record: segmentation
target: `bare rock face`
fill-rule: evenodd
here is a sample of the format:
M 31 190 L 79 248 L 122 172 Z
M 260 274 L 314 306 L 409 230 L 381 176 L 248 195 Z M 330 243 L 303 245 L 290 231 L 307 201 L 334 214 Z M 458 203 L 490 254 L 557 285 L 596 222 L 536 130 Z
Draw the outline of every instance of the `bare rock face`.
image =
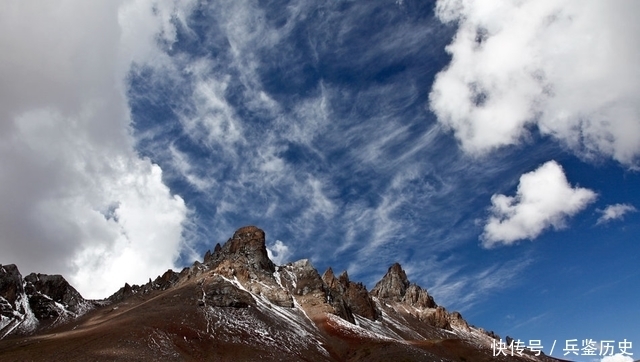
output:
M 30 274 L 23 278 L 16 266 L 12 265 L 0 265 L 0 340 L 10 333 L 17 334 L 26 334 L 31 333 L 38 329 L 48 328 L 78 317 L 93 308 L 93 303 L 86 300 L 60 275 Z
M 149 282 L 143 286 L 134 285 L 132 286 L 127 283 L 121 288 L 113 294 L 107 298 L 111 302 L 116 302 L 121 301 L 139 293 L 143 294 L 149 291 L 154 290 L 150 279 Z
M 448 313 L 446 311 L 443 307 L 438 306 L 435 310 L 431 310 L 426 313 L 421 319 L 430 324 L 436 327 L 444 329 L 451 329 Z
M 51 275 L 31 273 L 24 278 L 25 284 L 25 291 L 29 298 L 29 304 L 35 315 L 41 321 L 48 318 L 57 318 L 72 313 L 76 315 L 82 314 L 91 308 L 91 303 L 85 300 L 76 289 L 71 286 L 61 275 Z
M 177 283 L 180 277 L 180 275 L 172 270 L 168 269 L 163 275 L 158 277 L 153 283 L 155 284 L 157 288 L 161 290 L 165 290 Z
M 12 264 L 7 265 L 0 265 L 0 298 L 0 302 L 14 306 L 18 297 L 24 293 L 22 277 L 16 265 Z
M 450 326 L 451 325 L 463 330 L 470 331 L 470 329 L 469 325 L 466 320 L 463 319 L 462 315 L 458 312 L 454 311 L 454 312 L 449 313 L 448 318 Z
M 426 291 L 416 284 L 411 284 L 408 279 L 405 272 L 399 264 L 395 263 L 390 267 L 385 275 L 375 286 L 370 293 L 376 297 L 383 300 L 406 304 L 418 308 L 436 308 L 437 306 L 433 298 Z
M 371 320 L 376 320 L 381 315 L 380 311 L 376 308 L 375 304 L 363 283 L 357 283 L 350 281 L 348 274 L 345 270 L 337 279 L 333 275 L 332 269 L 328 269 L 322 279 L 331 286 L 329 288 L 335 293 L 341 295 L 352 313 L 356 314 Z
M 264 231 L 254 226 L 246 226 L 237 230 L 232 237 L 222 246 L 216 245 L 213 252 L 208 251 L 205 255 L 204 265 L 218 274 L 231 279 L 237 279 L 247 289 L 253 293 L 263 295 L 270 301 L 277 305 L 285 307 L 294 307 L 293 300 L 289 292 L 281 287 L 275 279 L 274 274 L 276 270 L 275 264 L 269 258 L 266 248 L 265 235 Z
M 344 289 L 342 284 L 340 282 L 335 276 L 333 271 L 331 267 L 329 267 L 322 276 L 322 280 L 327 286 L 330 290 L 335 291 L 336 291 L 341 294 L 344 293 Z
M 217 271 L 230 277 L 236 276 L 240 279 L 255 279 L 267 275 L 272 275 L 275 271 L 275 265 L 269 258 L 266 250 L 265 235 L 264 231 L 254 226 L 247 226 L 239 229 L 234 233 L 233 237 L 226 242 L 223 246 L 216 245 L 213 253 L 209 252 L 205 257 L 205 264 L 207 264 Z
M 184 268 L 179 274 L 170 269 L 154 280 L 149 279 L 148 283 L 141 285 L 131 285 L 127 283 L 121 288 L 109 297 L 107 299 L 111 302 L 117 302 L 136 295 L 142 295 L 152 292 L 150 291 L 166 290 L 176 285 L 182 280 L 190 278 L 193 275 L 200 271 L 197 267 L 198 261 L 192 268 Z
M 429 295 L 426 290 L 415 284 L 411 284 L 406 290 L 404 295 L 402 301 L 410 305 L 420 308 L 436 308 L 437 306 L 432 296 Z
M 107 299 L 112 302 L 117 302 L 136 295 L 143 295 L 152 291 L 165 290 L 187 281 L 192 278 L 197 278 L 206 273 L 213 273 L 231 280 L 236 280 L 251 293 L 263 296 L 276 305 L 286 307 L 294 307 L 293 300 L 288 290 L 284 289 L 279 285 L 274 277 L 275 265 L 269 258 L 266 250 L 265 237 L 265 232 L 254 226 L 249 226 L 238 229 L 230 239 L 223 246 L 216 244 L 213 251 L 206 251 L 203 263 L 196 261 L 190 268 L 184 268 L 179 274 L 170 269 L 162 275 L 144 285 L 131 285 L 127 284 Z
M 336 278 L 331 267 L 329 267 L 322 276 L 322 281 L 326 288 L 326 301 L 332 306 L 334 314 L 355 325 L 355 319 L 353 313 L 354 313 L 349 304 L 345 296 L 346 291 L 343 283 L 340 282 L 338 278 Z
M 370 293 L 377 298 L 395 302 L 401 302 L 410 284 L 408 280 L 405 272 L 397 262 L 390 267 L 385 275 L 375 286 Z
M 320 276 L 315 268 L 311 264 L 308 259 L 303 259 L 295 262 L 290 263 L 278 268 L 278 271 L 281 279 L 281 283 L 295 295 L 302 296 L 311 294 L 324 299 L 326 292 L 326 288 Z
M 305 310 L 307 314 L 313 318 L 324 313 L 330 313 L 338 316 L 352 323 L 355 323 L 352 313 L 340 295 L 332 296 L 329 289 L 320 276 L 315 268 L 311 264 L 307 258 L 278 267 L 278 275 L 281 285 L 291 292 L 300 306 Z
M 405 272 L 399 264 L 395 263 L 390 267 L 385 275 L 376 285 L 371 291 L 371 295 L 387 303 L 409 306 L 415 308 L 415 312 L 412 312 L 418 319 L 431 325 L 438 328 L 452 330 L 454 325 L 457 329 L 470 330 L 467 323 L 458 312 L 449 314 L 444 308 L 437 305 L 432 296 L 429 295 L 426 290 L 415 284 L 409 282 Z
M 231 283 L 220 276 L 215 275 L 199 282 L 197 286 L 199 298 L 198 298 L 200 306 L 226 307 L 239 308 L 246 308 L 251 305 L 255 306 L 256 303 L 251 294 L 238 288 Z
M 13 263 L 9 265 L 0 265 L 0 339 L 13 332 L 22 333 L 29 333 L 37 328 L 38 322 L 34 314 L 29 305 L 29 301 L 24 289 L 23 279 L 18 269 Z

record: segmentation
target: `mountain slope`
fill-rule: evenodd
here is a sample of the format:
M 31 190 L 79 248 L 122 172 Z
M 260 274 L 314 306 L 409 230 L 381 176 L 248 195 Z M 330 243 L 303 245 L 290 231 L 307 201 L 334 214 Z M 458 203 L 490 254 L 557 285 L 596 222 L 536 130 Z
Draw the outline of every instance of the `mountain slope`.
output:
M 350 281 L 346 272 L 336 277 L 330 268 L 321 277 L 307 259 L 277 267 L 267 256 L 263 231 L 252 226 L 239 229 L 223 246 L 219 244 L 200 261 L 178 273 L 171 270 L 142 286 L 126 285 L 105 301 L 91 303 L 91 310 L 83 309 L 89 302 L 78 299 L 77 307 L 67 301 L 66 310 L 82 310 L 63 322 L 43 326 L 34 312 L 35 328 L 13 329 L 0 344 L 0 360 L 122 360 L 301 361 L 386 361 L 390 360 L 421 361 L 554 361 L 546 356 L 493 357 L 491 346 L 494 336 L 467 324 L 459 313 L 450 313 L 436 303 L 426 290 L 410 283 L 400 265 L 394 264 L 370 293 L 363 284 Z M 12 278 L 1 279 L 3 298 L 12 305 L 24 306 L 24 299 L 13 295 L 21 295 L 20 280 L 15 278 L 16 267 Z

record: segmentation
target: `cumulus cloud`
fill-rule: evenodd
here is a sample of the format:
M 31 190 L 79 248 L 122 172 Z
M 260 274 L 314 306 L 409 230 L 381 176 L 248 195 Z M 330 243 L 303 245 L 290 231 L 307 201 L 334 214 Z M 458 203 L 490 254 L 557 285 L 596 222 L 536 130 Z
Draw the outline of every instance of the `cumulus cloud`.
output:
M 597 210 L 602 213 L 602 216 L 597 220 L 597 224 L 601 224 L 606 223 L 612 220 L 622 219 L 624 215 L 630 212 L 636 212 L 637 210 L 635 207 L 629 204 L 616 204 L 607 206 L 604 210 Z
M 289 247 L 279 240 L 276 240 L 274 244 L 270 246 L 267 246 L 267 250 L 268 256 L 276 265 L 282 265 L 287 262 L 293 253 L 292 252 Z
M 464 150 L 470 153 L 483 153 L 502 146 L 517 144 L 526 139 L 531 129 L 536 127 L 542 134 L 554 136 L 583 158 L 610 157 L 631 168 L 639 167 L 640 142 L 640 70 L 637 66 L 640 61 L 640 25 L 635 16 L 640 10 L 640 3 L 632 0 L 601 1 L 595 0 L 552 0 L 494 1 L 438 0 L 435 11 L 442 22 L 457 22 L 458 30 L 452 42 L 446 49 L 452 56 L 451 64 L 437 75 L 430 96 L 430 106 L 440 122 L 452 130 Z
M 612 356 L 606 356 L 600 361 L 603 362 L 632 362 L 634 361 L 632 357 L 621 354 L 616 354 Z
M 501 244 L 510 245 L 520 239 L 535 239 L 546 229 L 550 227 L 557 229 L 564 227 L 566 218 L 575 215 L 596 199 L 596 194 L 587 188 L 572 187 L 568 182 L 561 166 L 554 161 L 549 161 L 534 171 L 521 175 L 515 197 L 498 194 L 494 194 L 491 199 L 492 204 L 491 215 L 488 219 L 481 237 L 484 247 L 491 247 Z
M 126 282 L 141 283 L 173 266 L 186 244 L 183 236 L 188 210 L 180 196 L 172 194 L 162 180 L 162 169 L 136 153 L 129 130 L 130 121 L 124 83 L 131 63 L 157 58 L 156 41 L 171 43 L 173 37 L 171 29 L 181 13 L 169 1 L 87 2 L 79 0 L 59 3 L 6 2 L 0 17 L 0 41 L 4 48 L 0 69 L 0 165 L 3 171 L 0 177 L 0 220 L 2 253 L 0 263 L 16 263 L 24 274 L 32 271 L 64 274 L 85 297 L 94 298 L 106 297 Z

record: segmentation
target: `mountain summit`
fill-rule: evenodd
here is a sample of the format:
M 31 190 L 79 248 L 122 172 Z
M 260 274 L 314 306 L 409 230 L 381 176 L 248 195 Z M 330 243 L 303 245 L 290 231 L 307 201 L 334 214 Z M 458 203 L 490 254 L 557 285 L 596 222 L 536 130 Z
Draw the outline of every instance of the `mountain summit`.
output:
M 395 262 L 389 269 L 385 276 L 375 285 L 370 294 L 378 298 L 395 302 L 402 302 L 415 307 L 424 308 L 436 308 L 437 306 L 433 298 L 426 291 L 416 284 L 411 284 L 408 279 L 405 272 L 399 264 Z
M 395 263 L 369 293 L 363 283 L 351 281 L 346 270 L 336 277 L 331 267 L 320 275 L 307 259 L 277 266 L 267 256 L 264 231 L 254 226 L 239 228 L 224 245 L 217 244 L 199 261 L 179 272 L 169 271 L 143 285 L 126 285 L 103 301 L 86 301 L 60 276 L 31 274 L 23 279 L 15 265 L 0 266 L 0 360 L 134 360 L 288 361 L 385 361 L 395 359 L 410 361 L 555 361 L 549 357 L 525 353 L 521 356 L 493 357 L 492 346 L 497 335 L 469 325 L 458 312 L 446 312 L 423 288 L 410 282 L 401 266 Z

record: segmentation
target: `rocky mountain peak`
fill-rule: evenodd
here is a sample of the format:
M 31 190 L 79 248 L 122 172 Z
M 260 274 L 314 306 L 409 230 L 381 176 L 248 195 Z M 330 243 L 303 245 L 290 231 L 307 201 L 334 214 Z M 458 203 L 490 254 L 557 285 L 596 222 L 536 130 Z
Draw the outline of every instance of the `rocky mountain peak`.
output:
M 266 270 L 272 273 L 275 271 L 275 265 L 269 258 L 266 248 L 265 235 L 264 231 L 254 226 L 248 226 L 240 228 L 236 231 L 231 239 L 221 248 L 221 253 L 226 251 L 231 254 L 240 254 L 249 258 L 255 268 Z
M 63 276 L 59 275 L 52 275 L 31 273 L 24 278 L 25 284 L 25 291 L 30 297 L 30 304 L 36 315 L 39 319 L 45 318 L 51 316 L 59 316 L 58 306 L 53 302 L 61 304 L 66 310 L 76 314 L 83 313 L 89 307 L 88 304 L 78 291 L 69 284 Z
M 409 305 L 420 308 L 436 308 L 437 306 L 432 296 L 429 295 L 426 290 L 415 284 L 410 283 L 405 272 L 402 268 L 399 263 L 394 263 L 388 270 L 384 277 L 378 282 L 371 292 L 372 295 L 378 298 L 388 300 L 395 302 L 402 302 Z
M 389 266 L 388 273 L 398 274 L 399 275 L 403 275 L 406 280 L 406 275 L 400 264 L 397 262 Z
M 322 276 L 322 281 L 327 285 L 329 289 L 342 293 L 344 292 L 344 288 L 343 286 L 335 275 L 331 267 L 329 267 Z
M 7 265 L 0 265 L 0 297 L 4 298 L 8 302 L 13 305 L 14 305 L 18 297 L 23 291 L 23 287 L 22 278 L 17 266 L 13 264 Z
M 331 268 L 328 268 L 322 276 L 322 281 L 328 286 L 330 298 L 334 306 L 338 309 L 343 309 L 346 311 L 344 319 L 352 321 L 353 317 L 348 315 L 354 313 L 371 320 L 376 320 L 380 314 L 363 283 L 357 283 L 350 281 L 347 271 L 343 272 L 336 278 Z M 341 303 L 342 307 L 338 308 Z
M 323 273 L 322 277 L 323 281 L 327 284 L 331 284 L 328 282 L 332 280 L 335 278 L 335 275 L 331 267 L 327 267 L 329 268 Z
M 337 278 L 340 284 L 344 287 L 348 287 L 350 281 L 349 278 L 347 271 L 345 270 Z
M 263 295 L 272 302 L 282 306 L 293 307 L 293 300 L 289 292 L 279 286 L 274 276 L 277 268 L 268 256 L 264 231 L 255 226 L 246 226 L 238 229 L 224 245 L 216 245 L 213 252 L 206 252 L 204 260 L 205 267 L 217 274 L 232 279 L 236 279 L 250 292 Z
M 399 263 L 394 263 L 388 270 L 384 276 L 375 286 L 372 290 L 371 294 L 381 299 L 386 299 L 397 302 L 401 302 L 410 284 L 405 272 L 402 268 Z
M 209 251 L 205 254 L 204 263 L 215 269 L 226 268 L 233 271 L 231 276 L 235 275 L 235 271 L 244 271 L 249 274 L 245 277 L 256 279 L 256 273 L 271 274 L 275 272 L 275 264 L 270 260 L 266 249 L 265 232 L 257 227 L 253 226 L 245 226 L 237 230 L 232 237 L 221 247 L 218 243 L 215 247 L 213 253 Z

